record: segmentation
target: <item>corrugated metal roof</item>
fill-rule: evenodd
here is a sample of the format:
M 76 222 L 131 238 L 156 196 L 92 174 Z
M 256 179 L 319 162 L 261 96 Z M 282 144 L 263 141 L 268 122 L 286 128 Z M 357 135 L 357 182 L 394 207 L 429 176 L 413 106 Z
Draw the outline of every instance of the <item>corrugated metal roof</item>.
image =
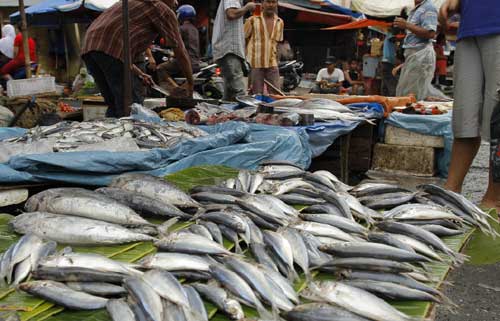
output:
M 18 0 L 1 0 L 0 3 L 0 7 L 18 7 L 19 3 Z M 25 6 L 29 6 L 40 3 L 41 2 L 45 0 L 24 0 Z

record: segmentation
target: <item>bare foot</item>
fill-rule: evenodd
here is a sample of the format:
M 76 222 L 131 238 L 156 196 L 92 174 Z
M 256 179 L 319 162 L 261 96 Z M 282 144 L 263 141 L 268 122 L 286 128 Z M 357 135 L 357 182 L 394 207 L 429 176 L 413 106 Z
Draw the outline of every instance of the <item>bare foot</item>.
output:
M 461 187 L 457 186 L 452 186 L 454 185 L 450 184 L 447 182 L 443 187 L 446 189 L 460 194 L 462 191 Z

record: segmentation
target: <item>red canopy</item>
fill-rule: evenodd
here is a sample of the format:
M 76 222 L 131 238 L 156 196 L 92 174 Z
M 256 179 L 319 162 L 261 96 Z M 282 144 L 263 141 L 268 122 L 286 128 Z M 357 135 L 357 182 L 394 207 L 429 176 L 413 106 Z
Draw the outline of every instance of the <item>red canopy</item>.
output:
M 385 28 L 389 27 L 393 24 L 389 22 L 388 22 L 370 19 L 361 19 L 363 20 L 358 20 L 354 21 L 344 24 L 332 27 L 325 28 L 322 30 L 340 30 L 357 29 L 371 27 L 380 27 Z
M 279 6 L 288 9 L 298 11 L 296 18 L 296 22 L 309 23 L 323 24 L 330 25 L 340 25 L 345 24 L 352 21 L 352 17 L 347 15 L 330 13 L 317 10 L 313 10 L 292 4 L 284 2 L 279 2 Z

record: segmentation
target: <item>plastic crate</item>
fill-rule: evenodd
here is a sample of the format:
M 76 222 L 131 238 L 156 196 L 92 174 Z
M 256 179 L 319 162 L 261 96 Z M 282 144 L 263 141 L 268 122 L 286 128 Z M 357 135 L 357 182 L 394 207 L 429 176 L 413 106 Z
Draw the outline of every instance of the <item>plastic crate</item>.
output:
M 45 93 L 51 93 L 56 91 L 55 77 L 40 77 L 36 78 L 14 80 L 7 81 L 7 95 L 10 97 L 27 96 Z

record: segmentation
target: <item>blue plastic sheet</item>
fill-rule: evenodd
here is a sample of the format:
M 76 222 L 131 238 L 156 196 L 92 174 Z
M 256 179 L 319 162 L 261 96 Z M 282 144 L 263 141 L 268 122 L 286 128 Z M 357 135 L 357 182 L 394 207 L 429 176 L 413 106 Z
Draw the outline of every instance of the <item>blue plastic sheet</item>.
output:
M 293 129 L 301 130 L 305 129 L 309 136 L 309 142 L 312 153 L 312 158 L 317 157 L 324 153 L 335 141 L 339 137 L 347 134 L 354 130 L 357 126 L 361 124 L 361 121 L 348 121 L 338 120 L 336 121 L 321 123 L 316 123 L 315 125 L 302 127 L 296 127 Z M 382 105 L 375 103 L 355 103 L 347 106 L 352 109 L 359 112 L 363 112 L 364 117 L 368 119 L 382 119 L 384 112 Z
M 392 113 L 387 119 L 385 123 L 411 131 L 426 135 L 439 136 L 444 137 L 445 144 L 444 151 L 437 153 L 439 175 L 443 177 L 448 177 L 448 170 L 451 157 L 451 152 L 453 140 L 453 136 L 451 124 L 452 113 L 450 112 L 442 115 L 423 116 L 421 115 L 411 115 L 399 113 Z
M 287 160 L 305 168 L 310 165 L 312 152 L 307 141 L 308 137 L 305 130 L 291 131 L 285 128 L 236 122 L 229 122 L 212 126 L 203 127 L 210 135 L 185 141 L 170 149 L 156 149 L 138 152 L 74 152 L 16 156 L 11 158 L 7 164 L 0 164 L 0 184 L 12 184 L 33 182 L 56 181 L 74 184 L 101 186 L 109 183 L 113 176 L 126 172 L 142 172 L 160 176 L 196 165 L 215 164 L 231 166 L 241 168 L 254 169 L 261 161 L 266 159 Z M 0 136 L 4 129 L 0 127 Z

